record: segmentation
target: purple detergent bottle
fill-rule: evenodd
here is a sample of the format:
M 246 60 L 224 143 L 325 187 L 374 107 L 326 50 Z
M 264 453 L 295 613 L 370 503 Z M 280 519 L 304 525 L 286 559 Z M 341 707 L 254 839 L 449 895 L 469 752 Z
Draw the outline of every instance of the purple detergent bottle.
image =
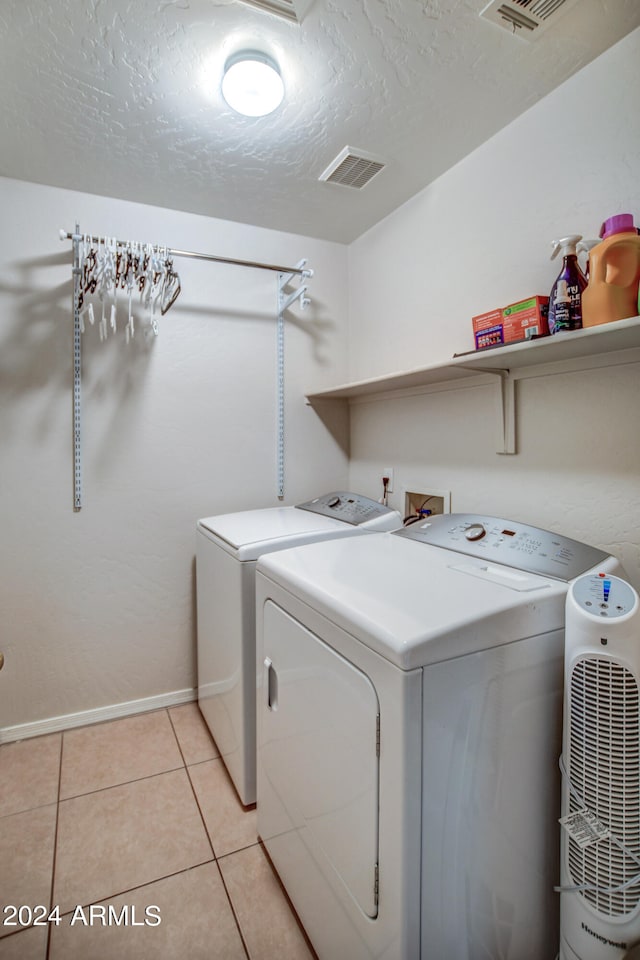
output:
M 582 238 L 580 235 L 572 235 L 553 242 L 552 260 L 561 251 L 563 258 L 562 268 L 550 292 L 548 317 L 549 333 L 553 334 L 580 329 L 582 325 L 582 292 L 588 284 L 579 266 L 577 256 L 577 245 Z

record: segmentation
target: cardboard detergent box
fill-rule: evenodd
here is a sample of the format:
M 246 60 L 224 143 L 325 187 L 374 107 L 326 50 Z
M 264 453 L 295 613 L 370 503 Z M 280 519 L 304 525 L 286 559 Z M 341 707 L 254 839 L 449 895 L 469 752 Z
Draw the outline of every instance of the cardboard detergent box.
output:
M 547 335 L 548 331 L 548 310 L 549 298 L 545 296 L 535 296 L 472 318 L 476 350 L 498 345 L 507 344 Z
M 472 318 L 476 349 L 481 349 L 492 346 L 500 345 L 504 343 L 502 316 L 502 309 L 497 309 Z

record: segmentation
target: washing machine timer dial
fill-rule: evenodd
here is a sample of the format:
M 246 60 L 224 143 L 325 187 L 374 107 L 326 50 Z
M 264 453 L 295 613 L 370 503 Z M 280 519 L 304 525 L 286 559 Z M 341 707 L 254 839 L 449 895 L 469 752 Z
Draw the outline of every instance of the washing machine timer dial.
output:
M 482 539 L 486 534 L 485 526 L 479 523 L 475 523 L 466 528 L 464 534 L 467 540 L 474 542 Z

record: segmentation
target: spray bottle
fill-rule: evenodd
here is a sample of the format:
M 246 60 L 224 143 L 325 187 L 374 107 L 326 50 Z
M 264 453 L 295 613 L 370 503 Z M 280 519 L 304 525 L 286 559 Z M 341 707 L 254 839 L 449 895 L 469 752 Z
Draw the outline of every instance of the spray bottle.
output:
M 590 260 L 591 250 L 600 243 L 600 239 L 582 239 L 577 245 L 577 254 L 579 259 L 581 254 L 585 254 L 585 262 L 583 267 L 578 258 L 578 262 L 587 281 L 589 280 L 590 272 Z
M 550 292 L 548 322 L 550 335 L 582 328 L 582 312 L 581 305 L 582 291 L 587 287 L 587 282 L 578 264 L 576 247 L 582 237 L 578 235 L 572 235 L 553 242 L 552 260 L 562 251 L 563 261 L 562 268 Z

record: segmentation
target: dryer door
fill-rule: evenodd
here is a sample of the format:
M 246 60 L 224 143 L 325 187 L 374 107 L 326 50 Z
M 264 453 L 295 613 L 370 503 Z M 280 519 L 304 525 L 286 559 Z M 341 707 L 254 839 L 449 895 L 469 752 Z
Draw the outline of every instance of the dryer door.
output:
M 271 600 L 264 607 L 264 664 L 258 711 L 260 718 L 260 776 L 263 786 L 258 797 L 259 831 L 295 904 L 297 884 L 306 880 L 299 851 L 303 848 L 310 857 L 334 889 L 343 885 L 363 913 L 374 918 L 377 914 L 376 871 L 378 856 L 378 815 L 379 769 L 377 738 L 379 707 L 376 691 L 368 677 Z

